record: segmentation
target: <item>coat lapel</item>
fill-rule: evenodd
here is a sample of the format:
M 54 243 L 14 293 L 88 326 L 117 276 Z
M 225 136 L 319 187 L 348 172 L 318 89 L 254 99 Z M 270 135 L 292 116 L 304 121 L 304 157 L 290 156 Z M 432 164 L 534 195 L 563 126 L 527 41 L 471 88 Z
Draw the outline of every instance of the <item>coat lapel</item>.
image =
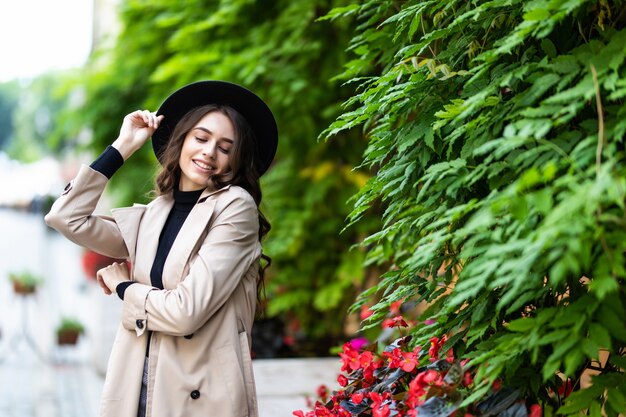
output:
M 164 195 L 157 198 L 146 206 L 146 211 L 141 222 L 138 233 L 138 238 L 142 245 L 137 252 L 136 260 L 133 276 L 135 280 L 149 285 L 151 284 L 150 273 L 156 254 L 160 235 L 174 202 L 171 195 Z
M 216 191 L 211 191 L 205 190 L 183 224 L 172 246 L 165 263 L 163 273 L 163 284 L 166 289 L 170 289 L 175 288 L 177 284 L 183 277 L 185 268 L 194 249 L 205 233 L 209 222 L 214 212 L 216 202 L 216 198 L 211 198 L 214 194 L 219 193 L 229 188 L 228 186 Z
M 132 264 L 135 263 L 138 232 L 142 217 L 146 210 L 146 205 L 135 205 L 132 207 L 118 208 L 112 210 L 112 214 L 119 228 L 127 248 L 129 254 L 129 258 Z

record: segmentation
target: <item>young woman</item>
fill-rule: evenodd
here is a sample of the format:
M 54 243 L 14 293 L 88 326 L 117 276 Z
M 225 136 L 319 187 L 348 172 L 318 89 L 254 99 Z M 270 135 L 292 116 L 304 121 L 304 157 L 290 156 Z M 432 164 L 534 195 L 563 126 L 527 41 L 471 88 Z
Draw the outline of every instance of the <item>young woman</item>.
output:
M 124 118 L 119 136 L 90 167 L 83 166 L 46 217 L 46 222 L 75 243 L 109 256 L 129 260 L 131 267 L 116 263 L 98 272 L 98 281 L 106 294 L 116 293 L 123 301 L 122 318 L 110 357 L 101 402 L 101 416 L 122 417 L 191 417 L 196 416 L 241 417 L 258 415 L 250 354 L 250 335 L 256 308 L 257 288 L 263 274 L 260 239 L 269 231 L 269 224 L 258 209 L 261 199 L 259 178 L 269 167 L 276 151 L 277 131 L 274 117 L 265 103 L 249 90 L 234 84 L 216 81 L 204 81 L 185 86 L 167 98 L 157 112 L 135 111 Z M 93 211 L 110 177 L 150 136 L 162 170 L 156 181 L 157 198 L 148 204 L 112 210 L 112 217 L 95 215 Z

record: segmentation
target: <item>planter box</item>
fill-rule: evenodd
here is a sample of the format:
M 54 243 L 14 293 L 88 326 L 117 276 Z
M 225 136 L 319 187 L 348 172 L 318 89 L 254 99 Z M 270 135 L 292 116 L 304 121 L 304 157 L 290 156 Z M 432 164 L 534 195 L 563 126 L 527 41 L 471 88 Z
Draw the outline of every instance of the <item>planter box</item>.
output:
M 19 295 L 28 295 L 33 294 L 37 291 L 35 286 L 26 286 L 21 283 L 21 282 L 17 281 L 13 281 L 12 283 L 14 292 Z
M 315 400 L 317 396 L 316 392 L 318 387 L 324 383 L 331 391 L 340 388 L 337 379 L 341 368 L 340 357 L 330 357 L 328 358 L 296 358 L 274 359 L 256 359 L 252 361 L 254 370 L 260 417 L 285 417 L 292 416 L 292 412 L 296 410 L 303 410 L 308 411 L 307 398 Z
M 57 341 L 58 345 L 76 345 L 78 341 L 79 335 L 79 333 L 74 331 L 64 331 L 57 334 Z

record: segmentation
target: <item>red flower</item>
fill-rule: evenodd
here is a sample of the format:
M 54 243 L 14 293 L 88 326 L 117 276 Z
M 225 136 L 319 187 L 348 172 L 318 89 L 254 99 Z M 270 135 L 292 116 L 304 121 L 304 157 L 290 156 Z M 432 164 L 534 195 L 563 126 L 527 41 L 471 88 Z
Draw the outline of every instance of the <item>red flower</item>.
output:
M 344 387 L 348 385 L 349 381 L 348 379 L 345 375 L 341 374 L 340 374 L 337 379 L 338 382 L 341 387 Z
M 351 395 L 351 401 L 355 404 L 360 404 L 362 401 L 364 397 L 364 394 L 362 393 L 355 393 Z
M 382 326 L 383 324 L 383 327 L 391 328 L 396 327 L 408 327 L 408 325 L 404 319 L 401 315 L 399 315 L 391 319 L 387 319 L 383 321 Z
M 538 404 L 534 404 L 530 406 L 530 410 L 529 417 L 542 417 L 542 408 Z
M 363 371 L 363 387 L 369 386 L 377 381 L 374 375 L 374 371 L 379 368 L 385 365 L 384 364 L 383 360 L 374 360 L 373 356 L 367 359 L 369 361 L 364 362 Z
M 569 396 L 573 389 L 573 385 L 571 380 L 572 379 L 568 378 L 561 384 L 557 390 L 558 394 L 562 397 L 564 398 Z
M 360 353 L 352 347 L 350 343 L 345 343 L 343 346 L 343 351 L 339 354 L 343 362 L 342 371 L 347 372 L 353 371 L 359 369 L 364 369 L 374 366 L 374 370 L 375 369 L 381 366 L 379 365 L 374 365 L 374 354 L 370 351 L 365 351 Z
M 438 337 L 434 337 L 430 339 L 430 341 L 431 345 L 429 349 L 429 353 L 430 361 L 433 362 L 439 359 L 439 352 L 447 340 L 447 336 L 445 334 L 440 340 Z
M 420 373 L 416 378 L 417 380 L 421 380 L 423 384 L 429 384 L 434 383 L 438 386 L 437 381 L 441 379 L 441 376 L 437 371 L 433 370 L 427 370 L 427 371 Z
M 395 315 L 399 315 L 400 309 L 403 303 L 404 303 L 404 299 L 400 300 L 399 300 L 390 304 L 390 310 L 391 314 Z
M 373 414 L 372 412 L 372 417 L 389 417 L 390 415 L 390 409 L 388 405 L 387 404 L 381 405 L 375 404 L 378 406 L 372 408 Z
M 366 351 L 361 354 L 360 353 L 359 359 L 360 367 L 362 368 L 366 368 L 370 366 L 374 360 L 374 357 L 372 352 L 370 351 Z
M 343 351 L 339 355 L 343 363 L 341 370 L 342 372 L 346 372 L 355 370 L 359 368 L 359 353 L 351 347 L 350 343 L 345 343 L 343 346 Z
M 411 409 L 423 403 L 427 387 L 430 385 L 440 386 L 444 382 L 441 374 L 434 370 L 427 370 L 416 375 L 416 376 L 409 384 L 408 396 L 406 402 L 406 403 Z
M 372 408 L 372 417 L 389 417 L 390 413 L 390 409 L 388 404 L 382 402 L 386 402 L 390 400 L 391 396 L 390 392 L 385 392 L 381 395 L 376 392 L 369 392 L 368 396 L 372 401 L 371 410 Z
M 400 367 L 406 372 L 412 372 L 416 367 L 419 361 L 419 352 L 420 350 L 418 346 L 414 351 L 410 352 L 402 352 L 402 358 L 400 363 Z
M 396 347 L 391 352 L 387 351 L 383 352 L 382 355 L 383 357 L 387 358 L 388 367 L 393 369 L 401 367 L 401 363 L 403 359 L 403 357 L 401 349 Z
M 455 359 L 453 350 L 450 348 L 447 353 L 446 356 L 446 361 L 451 364 L 454 363 Z
M 322 399 L 322 401 L 326 401 L 329 391 L 327 386 L 323 384 L 317 388 L 317 393 L 318 397 Z
M 473 378 L 470 372 L 465 372 L 464 374 L 463 381 L 463 385 L 466 387 L 471 386 L 473 382 Z
M 371 311 L 367 305 L 363 305 L 361 306 L 360 315 L 360 319 L 363 320 L 364 320 L 370 317 L 373 313 L 373 311 Z

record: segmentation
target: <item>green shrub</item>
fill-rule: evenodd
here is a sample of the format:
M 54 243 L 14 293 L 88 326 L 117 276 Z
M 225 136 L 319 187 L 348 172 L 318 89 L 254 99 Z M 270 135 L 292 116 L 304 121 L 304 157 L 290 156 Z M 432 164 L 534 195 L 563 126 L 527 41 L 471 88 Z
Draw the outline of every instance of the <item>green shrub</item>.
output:
M 419 319 L 437 324 L 415 326 L 413 344 L 425 346 L 430 338 L 445 333 L 450 347 L 477 367 L 478 388 L 473 397 L 484 395 L 496 378 L 504 377 L 506 385 L 522 389 L 524 398 L 537 398 L 564 414 L 576 415 L 582 410 L 613 416 L 626 411 L 626 359 L 625 226 L 626 172 L 624 142 L 626 127 L 626 9 L 623 1 L 533 1 L 505 0 L 479 1 L 441 0 L 396 2 L 372 0 L 332 11 L 326 19 L 357 18 L 360 24 L 349 48 L 354 56 L 341 76 L 352 81 L 358 92 L 346 103 L 347 109 L 323 134 L 328 137 L 360 125 L 370 140 L 362 164 L 375 174 L 354 197 L 354 208 L 349 220 L 351 226 L 369 218 L 369 206 L 383 204 L 382 228 L 363 240 L 370 264 L 393 264 L 375 286 L 362 294 L 354 309 L 381 296 L 368 323 L 371 327 L 381 320 L 391 302 L 407 298 L 427 302 L 429 306 Z M 591 366 L 599 369 L 592 388 L 575 392 L 567 399 L 550 397 L 563 376 L 573 379 L 577 391 L 583 371 Z M 608 361 L 598 362 L 600 349 L 608 353 Z

